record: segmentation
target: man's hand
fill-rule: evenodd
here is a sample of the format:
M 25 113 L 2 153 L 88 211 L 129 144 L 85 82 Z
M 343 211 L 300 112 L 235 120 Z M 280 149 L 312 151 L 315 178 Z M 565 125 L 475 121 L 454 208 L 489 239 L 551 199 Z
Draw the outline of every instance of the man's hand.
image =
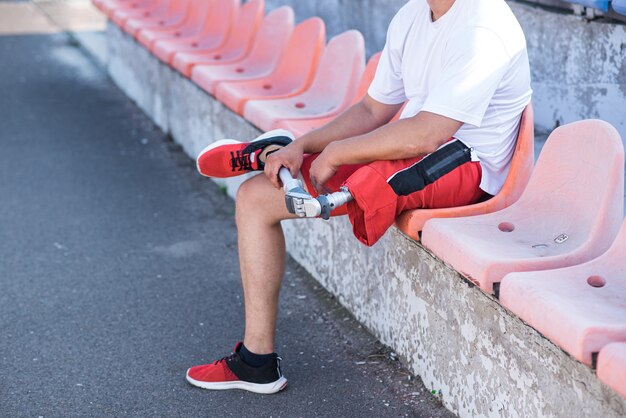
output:
M 310 169 L 310 179 L 313 186 L 318 194 L 323 194 L 330 193 L 333 191 L 325 187 L 325 183 L 338 171 L 340 164 L 336 163 L 336 155 L 334 149 L 336 143 L 330 143 L 324 150 L 313 162 Z
M 266 157 L 264 172 L 275 188 L 280 189 L 282 186 L 278 174 L 281 167 L 286 167 L 290 172 L 293 177 L 297 177 L 303 161 L 304 150 L 298 140 L 297 140 Z

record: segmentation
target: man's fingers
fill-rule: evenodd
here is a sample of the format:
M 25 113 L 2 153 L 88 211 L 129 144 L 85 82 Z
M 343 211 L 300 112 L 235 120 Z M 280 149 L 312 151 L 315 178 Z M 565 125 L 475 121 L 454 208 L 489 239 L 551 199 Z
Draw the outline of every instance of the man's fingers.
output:
M 281 185 L 278 177 L 278 173 L 280 166 L 274 159 L 269 156 L 266 162 L 265 169 L 265 174 L 275 188 L 280 189 Z
M 313 186 L 315 190 L 319 195 L 327 193 L 327 190 L 322 183 L 321 185 L 318 180 L 313 176 L 311 176 L 310 179 Z
M 310 176 L 310 181 L 315 191 L 319 190 L 318 189 L 317 186 L 317 182 L 315 178 L 316 177 Z

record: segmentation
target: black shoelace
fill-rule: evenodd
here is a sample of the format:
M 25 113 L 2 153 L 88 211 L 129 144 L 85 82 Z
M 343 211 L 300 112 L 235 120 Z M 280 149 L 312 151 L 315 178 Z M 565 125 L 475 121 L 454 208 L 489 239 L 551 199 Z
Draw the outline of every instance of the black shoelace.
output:
M 239 151 L 231 152 L 231 163 L 232 171 L 252 171 L 252 164 L 250 160 L 250 153 L 242 153 Z
M 236 353 L 233 353 L 228 356 L 227 356 L 213 362 L 215 363 L 212 364 L 216 365 L 221 363 L 225 361 L 228 362 L 232 361 L 236 355 Z

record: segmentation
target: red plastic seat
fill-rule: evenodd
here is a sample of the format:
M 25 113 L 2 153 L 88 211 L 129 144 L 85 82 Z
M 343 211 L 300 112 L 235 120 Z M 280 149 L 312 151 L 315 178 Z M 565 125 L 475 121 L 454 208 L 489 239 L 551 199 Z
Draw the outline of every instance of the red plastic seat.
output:
M 322 126 L 336 118 L 339 115 L 337 115 L 313 119 L 307 119 L 301 120 L 297 119 L 283 120 L 278 123 L 277 127 L 280 129 L 285 129 L 293 133 L 295 137 L 299 137 Z M 370 57 L 358 86 L 357 92 L 352 102 L 353 106 L 364 98 L 375 75 L 381 53 L 379 52 Z
M 235 63 L 223 65 L 199 65 L 194 67 L 191 79 L 204 90 L 214 94 L 216 86 L 223 81 L 250 80 L 264 77 L 274 71 L 281 57 L 284 53 L 291 37 L 296 36 L 300 42 L 306 42 L 306 35 L 311 29 L 315 30 L 320 27 L 321 20 L 309 20 L 302 23 L 294 30 L 294 13 L 290 7 L 281 7 L 268 14 L 261 25 L 250 53 L 246 58 Z
M 123 7 L 117 7 L 111 11 L 109 16 L 110 20 L 122 29 L 128 19 L 142 17 L 147 18 L 155 16 L 161 16 L 167 13 L 170 5 L 173 0 L 154 0 L 156 1 L 137 4 L 130 4 L 127 8 L 125 4 Z
M 592 365 L 592 355 L 611 342 L 626 341 L 626 251 L 626 221 L 611 248 L 599 257 L 586 263 L 561 269 L 535 272 L 511 273 L 505 276 L 500 285 L 500 303 L 524 321 L 580 361 L 588 365 Z
M 143 45 L 148 49 L 151 50 L 155 42 L 159 40 L 172 39 L 182 39 L 191 37 L 198 34 L 202 31 L 204 23 L 209 19 L 209 15 L 217 9 L 219 0 L 204 0 L 200 1 L 191 1 L 184 20 L 179 27 L 167 28 L 160 27 L 141 29 L 136 34 L 137 41 Z
M 550 136 L 544 147 L 526 188 L 517 202 L 499 212 L 462 218 L 432 219 L 425 223 L 422 239 L 423 245 L 486 292 L 492 293 L 494 283 L 498 283 L 507 273 L 553 269 L 582 263 L 597 257 L 609 248 L 621 225 L 623 213 L 624 169 L 624 149 L 618 132 L 608 123 L 598 120 L 586 120 L 558 127 Z
M 314 17 L 303 22 L 297 26 L 276 68 L 272 73 L 265 77 L 248 80 L 226 81 L 219 83 L 215 90 L 215 97 L 232 110 L 241 115 L 246 102 L 251 99 L 285 98 L 303 92 L 312 82 L 325 42 L 325 25 L 321 19 Z
M 599 380 L 614 390 L 622 396 L 626 398 L 626 342 L 620 343 L 612 343 L 605 346 L 599 353 L 597 368 L 597 373 Z
M 324 51 L 320 60 L 320 64 L 310 88 L 299 95 L 281 99 L 267 100 L 252 100 L 247 102 L 244 107 L 244 117 L 263 131 L 275 129 L 279 122 L 286 119 L 313 119 L 337 115 L 350 105 L 356 93 L 360 79 L 365 67 L 364 50 L 364 41 L 361 33 L 355 30 L 349 30 L 331 39 Z
M 126 20 L 122 29 L 135 38 L 141 29 L 157 28 L 172 29 L 182 27 L 187 17 L 192 0 L 170 0 L 167 10 L 162 13 L 154 13 L 149 16 L 132 17 Z
M 490 213 L 506 208 L 519 199 L 530 178 L 534 162 L 534 122 L 532 105 L 530 103 L 522 113 L 517 141 L 509 172 L 500 193 L 486 201 L 467 206 L 435 209 L 418 209 L 405 212 L 398 217 L 396 225 L 403 233 L 415 240 L 420 240 L 419 235 L 427 220 L 435 218 L 451 218 L 471 216 Z
M 175 53 L 202 50 L 214 49 L 224 45 L 233 26 L 240 6 L 239 0 L 213 0 L 212 5 L 219 1 L 219 7 L 212 6 L 207 18 L 202 23 L 202 29 L 197 35 L 176 39 L 170 39 L 158 40 L 153 44 L 152 53 L 165 63 L 171 64 Z
M 112 13 L 116 10 L 127 9 L 148 9 L 152 5 L 158 3 L 158 0 L 92 0 L 92 4 L 106 15 L 110 17 Z
M 264 0 L 250 0 L 241 7 L 234 25 L 225 44 L 217 48 L 212 47 L 204 48 L 199 48 L 193 51 L 177 52 L 172 59 L 172 66 L 188 78 L 190 77 L 193 66 L 202 64 L 231 63 L 243 59 L 249 52 L 254 41 L 254 38 L 263 19 L 264 7 Z

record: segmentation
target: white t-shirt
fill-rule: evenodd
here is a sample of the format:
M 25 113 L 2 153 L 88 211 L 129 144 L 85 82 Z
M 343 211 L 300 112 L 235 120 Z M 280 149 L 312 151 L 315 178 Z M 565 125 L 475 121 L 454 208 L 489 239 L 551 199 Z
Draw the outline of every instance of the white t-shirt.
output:
M 452 7 L 436 21 L 432 21 L 430 8 L 426 0 L 411 0 L 396 14 L 389 27 L 387 38 L 375 77 L 367 93 L 374 99 L 384 104 L 397 104 L 408 101 L 401 118 L 411 117 L 423 110 L 464 122 L 454 136 L 473 149 L 483 171 L 481 189 L 493 195 L 499 192 L 507 176 L 515 145 L 521 113 L 531 99 L 530 74 L 525 37 L 517 20 L 504 0 L 456 0 Z

